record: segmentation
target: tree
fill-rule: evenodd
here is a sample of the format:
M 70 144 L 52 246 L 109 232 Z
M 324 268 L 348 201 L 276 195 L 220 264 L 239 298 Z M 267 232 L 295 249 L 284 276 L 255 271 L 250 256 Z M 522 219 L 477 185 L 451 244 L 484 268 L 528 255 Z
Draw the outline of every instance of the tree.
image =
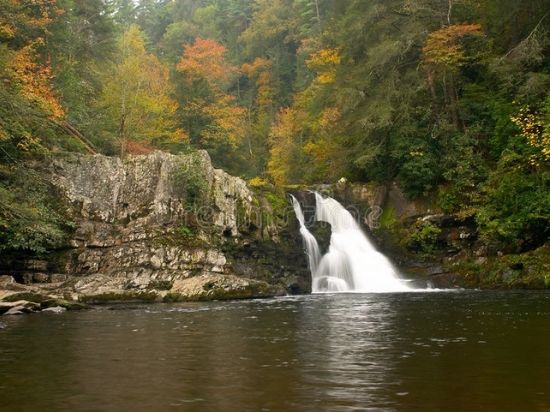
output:
M 214 162 L 236 170 L 234 160 L 240 157 L 237 149 L 241 143 L 246 132 L 245 109 L 238 105 L 234 96 L 227 92 L 238 71 L 236 67 L 228 63 L 225 58 L 226 48 L 214 40 L 198 38 L 193 43 L 185 46 L 183 55 L 176 67 L 180 75 L 179 90 L 178 94 L 181 107 L 180 118 L 182 126 L 189 134 L 192 142 L 198 146 L 209 150 Z
M 303 119 L 303 114 L 296 110 L 291 108 L 287 108 L 281 110 L 274 125 L 271 130 L 269 138 L 270 148 L 270 158 L 268 164 L 268 172 L 276 184 L 281 185 L 292 183 L 300 182 L 304 163 L 304 157 L 301 138 L 302 134 L 301 126 Z
M 87 136 L 96 136 L 95 129 L 97 122 L 97 114 L 93 109 L 94 105 L 101 93 L 102 83 L 101 75 L 113 61 L 116 47 L 115 25 L 109 13 L 108 5 L 102 0 L 60 0 L 64 11 L 51 26 L 47 46 L 48 53 L 51 55 L 52 69 L 55 74 L 53 81 L 55 88 L 59 91 L 60 101 L 67 114 L 67 121 L 77 128 Z
M 169 79 L 169 71 L 156 57 L 145 50 L 145 40 L 137 25 L 133 25 L 120 37 L 119 48 L 120 58 L 113 70 L 105 80 L 100 106 L 106 111 L 106 117 L 111 118 L 111 132 L 119 142 L 121 156 L 124 156 L 128 139 L 161 142 L 165 140 L 182 139 L 186 136 L 175 127 L 174 115 L 178 104 L 170 98 L 171 87 Z
M 30 2 L 14 1 L 0 3 L 0 77 L 2 81 L 0 85 L 0 144 L 16 156 L 20 153 L 42 148 L 46 135 L 51 134 L 54 121 L 64 116 L 64 111 L 59 102 L 58 95 L 52 85 L 53 74 L 49 58 L 45 46 L 49 27 L 63 12 L 54 0 L 43 0 Z
M 466 39 L 474 37 L 480 37 L 482 34 L 480 24 L 455 24 L 446 26 L 429 34 L 425 44 L 422 50 L 422 61 L 425 66 L 430 87 L 434 101 L 437 97 L 435 82 L 438 76 L 442 79 L 445 102 L 451 114 L 453 123 L 457 129 L 461 128 L 458 100 L 458 95 L 455 83 L 455 78 L 460 67 L 472 61 L 473 56 L 467 54 L 464 45 Z
M 183 72 L 189 81 L 195 81 L 203 79 L 220 91 L 226 88 L 228 84 L 234 77 L 237 71 L 236 67 L 229 64 L 225 61 L 226 48 L 215 40 L 199 38 L 195 39 L 193 44 L 185 46 L 183 55 L 176 67 L 178 71 Z

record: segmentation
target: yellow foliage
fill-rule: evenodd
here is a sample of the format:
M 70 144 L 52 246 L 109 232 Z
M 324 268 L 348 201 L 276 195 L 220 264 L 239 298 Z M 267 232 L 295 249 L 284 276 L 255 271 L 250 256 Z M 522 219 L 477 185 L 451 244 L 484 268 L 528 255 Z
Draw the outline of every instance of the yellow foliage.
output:
M 336 49 L 330 49 L 326 48 L 312 54 L 306 63 L 309 68 L 317 72 L 316 81 L 320 84 L 330 84 L 334 82 L 336 78 L 336 71 L 341 62 L 341 57 L 339 51 Z
M 272 86 L 271 63 L 268 59 L 262 58 L 257 58 L 251 63 L 244 63 L 241 68 L 242 72 L 250 78 L 255 80 L 257 97 L 256 98 L 256 102 L 259 107 L 266 107 L 271 105 L 274 92 L 274 87 Z
M 319 120 L 319 124 L 321 128 L 325 129 L 329 127 L 334 125 L 340 118 L 341 114 L 340 110 L 336 107 L 329 107 L 324 109 L 321 113 Z
M 212 123 L 203 132 L 201 136 L 205 141 L 227 141 L 232 147 L 237 147 L 245 133 L 246 129 L 246 110 L 242 107 L 235 105 L 235 97 L 228 95 L 223 95 L 218 97 L 214 103 L 200 108 L 201 111 L 212 118 Z
M 302 131 L 301 126 L 303 123 L 304 114 L 293 108 L 285 108 L 280 111 L 276 122 L 273 126 L 269 135 L 270 151 L 270 158 L 268 162 L 268 173 L 274 180 L 276 184 L 282 185 L 292 183 L 296 180 L 297 169 L 300 165 L 299 161 L 302 149 L 299 140 Z
M 258 188 L 265 187 L 267 184 L 268 186 L 268 181 L 260 177 L 256 176 L 248 181 L 249 185 L 254 188 Z
M 530 162 L 533 166 L 540 166 L 542 161 L 550 161 L 550 131 L 547 124 L 545 126 L 544 116 L 540 113 L 526 107 L 521 109 L 517 115 L 511 116 L 511 120 L 520 128 L 522 134 L 526 139 L 529 145 L 540 151 L 540 155 L 535 155 L 531 157 Z
M 121 125 L 119 132 L 119 138 L 123 140 L 130 138 L 137 140 L 143 139 L 148 140 L 162 138 L 172 140 L 179 137 L 184 138 L 185 133 L 178 133 L 175 127 L 174 115 L 178 105 L 170 96 L 171 88 L 168 69 L 155 55 L 147 53 L 143 37 L 138 27 L 133 24 L 123 35 L 120 42 L 120 59 L 113 72 L 105 81 L 102 98 L 102 104 L 114 118 L 117 125 Z
M 176 143 L 185 142 L 189 142 L 190 140 L 189 136 L 187 132 L 181 128 L 177 128 L 176 130 L 169 134 L 168 139 L 170 141 Z

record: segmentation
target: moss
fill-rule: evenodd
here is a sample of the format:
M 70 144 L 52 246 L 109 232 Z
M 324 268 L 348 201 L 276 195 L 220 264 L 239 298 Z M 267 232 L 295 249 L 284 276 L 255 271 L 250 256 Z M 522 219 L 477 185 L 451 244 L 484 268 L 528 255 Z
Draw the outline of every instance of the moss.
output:
M 196 235 L 193 229 L 185 225 L 181 225 L 172 232 L 167 232 L 157 231 L 153 240 L 153 245 L 157 247 L 168 246 L 168 247 L 177 246 L 184 246 L 189 248 L 196 247 L 204 247 L 209 245 L 205 241 Z
M 254 282 L 246 286 L 234 288 L 227 288 L 211 281 L 203 286 L 204 292 L 193 295 L 185 295 L 178 293 L 171 292 L 166 294 L 163 299 L 163 302 L 189 302 L 202 301 L 225 300 L 235 300 L 261 298 L 266 298 L 282 294 L 284 291 L 278 289 L 264 282 Z
M 272 207 L 275 212 L 280 212 L 286 210 L 288 207 L 288 203 L 285 196 L 280 193 L 270 192 L 266 192 L 265 195 L 266 200 L 267 200 Z
M 91 307 L 83 303 L 61 299 L 53 299 L 46 301 L 41 304 L 41 309 L 52 307 L 62 307 L 68 310 L 81 310 L 88 309 Z
M 190 300 L 187 297 L 183 295 L 178 293 L 170 292 L 171 293 L 167 293 L 163 298 L 162 301 L 166 303 L 181 302 L 185 302 Z
M 154 289 L 157 290 L 170 290 L 173 286 L 173 282 L 168 280 L 153 280 L 147 285 L 147 289 L 150 290 Z
M 43 303 L 51 299 L 51 297 L 45 296 L 40 294 L 29 292 L 22 292 L 20 293 L 13 294 L 4 298 L 3 301 L 8 302 L 15 302 L 20 300 L 24 300 L 37 303 Z
M 94 295 L 82 296 L 79 299 L 80 302 L 95 304 L 118 302 L 127 302 L 131 301 L 148 302 L 154 302 L 159 300 L 159 296 L 156 292 L 148 291 L 141 291 L 137 292 L 131 292 L 119 293 L 113 292 Z
M 453 264 L 446 265 L 446 270 L 459 274 L 464 280 L 466 285 L 470 285 L 471 281 L 476 280 L 474 286 L 485 288 L 520 288 L 539 289 L 550 288 L 550 243 L 536 250 L 521 254 L 514 254 L 497 257 L 491 257 L 484 261 L 475 260 L 474 258 L 468 257 Z

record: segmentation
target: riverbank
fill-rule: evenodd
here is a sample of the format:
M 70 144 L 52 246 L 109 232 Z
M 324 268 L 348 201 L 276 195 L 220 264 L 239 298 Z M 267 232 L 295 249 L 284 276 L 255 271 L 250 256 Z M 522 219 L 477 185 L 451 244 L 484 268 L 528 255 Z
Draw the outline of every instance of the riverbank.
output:
M 57 157 L 33 166 L 48 185 L 56 213 L 63 214 L 66 232 L 64 244 L 40 253 L 13 250 L 3 251 L 0 260 L 0 301 L 28 301 L 13 311 L 23 312 L 50 308 L 51 302 L 62 301 L 64 305 L 131 301 L 158 302 L 264 298 L 289 294 L 302 294 L 311 292 L 311 279 L 299 232 L 299 226 L 288 200 L 288 193 L 294 194 L 302 203 L 306 220 L 320 243 L 321 249 L 327 250 L 331 227 L 312 224 L 315 205 L 311 188 L 338 200 L 353 214 L 378 247 L 399 269 L 403 277 L 414 280 L 413 284 L 422 288 L 546 289 L 550 287 L 550 244 L 539 237 L 518 244 L 518 253 L 481 238 L 473 218 L 444 214 L 428 200 L 408 200 L 396 185 L 352 184 L 345 182 L 306 188 L 273 186 L 256 182 L 249 183 L 212 167 L 206 151 L 176 156 L 160 151 L 144 156 L 130 156 L 123 161 L 117 157 L 73 155 Z M 39 296 L 33 300 L 24 296 Z

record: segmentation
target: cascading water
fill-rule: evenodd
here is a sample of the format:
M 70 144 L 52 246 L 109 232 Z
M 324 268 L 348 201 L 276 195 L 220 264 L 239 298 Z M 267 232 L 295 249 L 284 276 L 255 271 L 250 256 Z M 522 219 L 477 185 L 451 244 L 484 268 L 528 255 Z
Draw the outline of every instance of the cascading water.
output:
M 300 224 L 300 232 L 302 236 L 310 270 L 313 273 L 317 271 L 318 266 L 320 259 L 320 253 L 318 243 L 316 239 L 307 228 L 305 225 L 305 221 L 303 213 L 301 207 L 299 203 L 295 197 L 291 195 L 294 210 L 297 218 Z
M 292 196 L 293 207 L 300 225 L 300 232 L 302 236 L 312 276 L 312 289 L 313 293 L 326 292 L 393 292 L 411 290 L 397 276 L 396 271 L 387 258 L 376 250 L 362 231 L 360 227 L 351 214 L 339 203 L 330 197 L 324 198 L 319 194 L 315 192 L 316 206 L 316 220 L 326 222 L 331 225 L 331 234 L 329 250 L 325 255 L 321 257 L 317 240 L 305 225 L 304 216 L 300 205 L 296 198 Z

